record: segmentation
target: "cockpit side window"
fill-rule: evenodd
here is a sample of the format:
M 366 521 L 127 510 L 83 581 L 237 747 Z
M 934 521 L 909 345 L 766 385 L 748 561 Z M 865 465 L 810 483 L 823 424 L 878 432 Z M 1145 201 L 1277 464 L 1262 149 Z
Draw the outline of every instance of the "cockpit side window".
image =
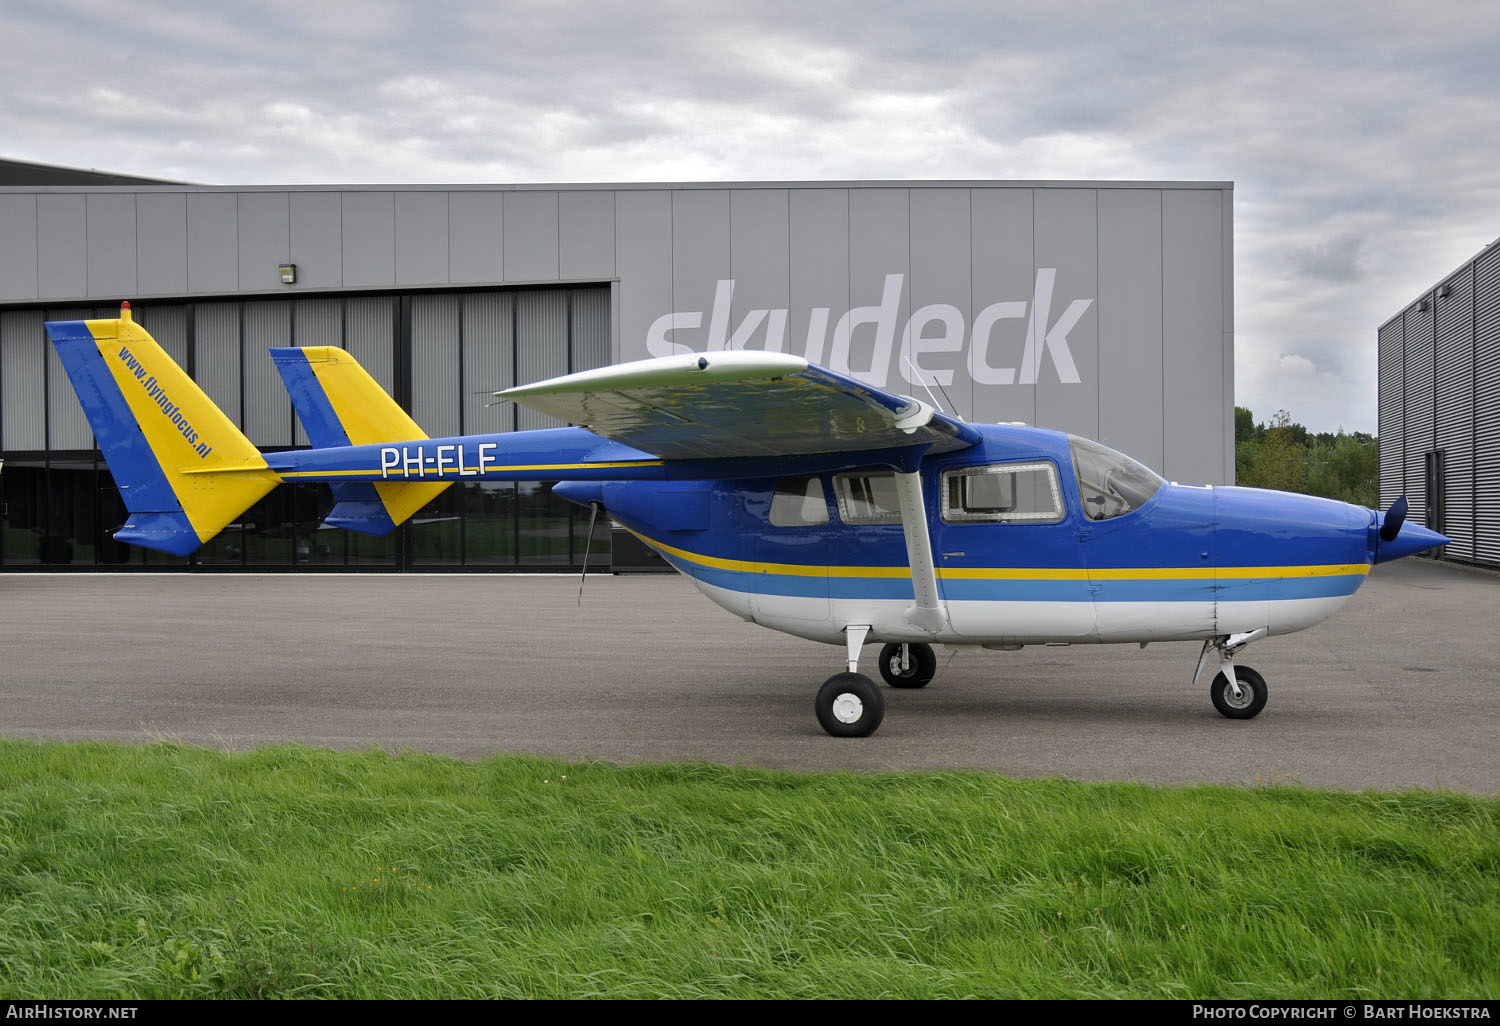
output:
M 828 509 L 820 481 L 816 476 L 784 478 L 778 481 L 770 504 L 769 519 L 772 525 L 784 527 L 813 526 L 822 525 L 829 523 Z
M 1086 516 L 1093 520 L 1105 520 L 1121 516 L 1143 506 L 1165 482 L 1164 478 L 1137 461 L 1098 442 L 1070 435 L 1069 439 L 1082 500 Z
M 834 480 L 841 520 L 849 524 L 901 524 L 899 497 L 893 472 L 888 471 L 865 471 L 837 475 Z
M 1063 510 L 1056 470 L 1052 462 L 1035 462 L 1002 464 L 950 469 L 943 473 L 942 514 L 944 521 L 950 523 L 996 522 L 1001 523 L 1052 523 L 1062 520 Z

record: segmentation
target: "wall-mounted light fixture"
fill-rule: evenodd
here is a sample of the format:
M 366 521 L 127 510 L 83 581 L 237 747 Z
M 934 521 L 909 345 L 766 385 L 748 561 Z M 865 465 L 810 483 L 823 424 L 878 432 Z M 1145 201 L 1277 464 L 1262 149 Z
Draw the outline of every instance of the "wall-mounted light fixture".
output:
M 1436 296 L 1439 298 L 1445 298 L 1451 295 L 1452 290 L 1449 284 L 1439 285 L 1436 291 Z
M 1420 300 L 1418 306 L 1419 312 L 1426 312 L 1430 310 L 1431 306 L 1431 302 L 1427 299 Z
M 289 263 L 279 265 L 279 271 L 281 283 L 289 285 L 296 283 L 296 265 Z

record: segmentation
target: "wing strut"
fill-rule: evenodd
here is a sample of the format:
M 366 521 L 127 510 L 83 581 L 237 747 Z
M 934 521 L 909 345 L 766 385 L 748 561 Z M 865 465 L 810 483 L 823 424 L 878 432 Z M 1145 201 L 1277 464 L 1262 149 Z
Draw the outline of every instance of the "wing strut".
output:
M 931 633 L 941 631 L 948 623 L 948 614 L 938 588 L 928 527 L 920 470 L 908 473 L 897 470 L 895 477 L 915 599 L 915 603 L 905 611 L 904 618 L 914 626 Z

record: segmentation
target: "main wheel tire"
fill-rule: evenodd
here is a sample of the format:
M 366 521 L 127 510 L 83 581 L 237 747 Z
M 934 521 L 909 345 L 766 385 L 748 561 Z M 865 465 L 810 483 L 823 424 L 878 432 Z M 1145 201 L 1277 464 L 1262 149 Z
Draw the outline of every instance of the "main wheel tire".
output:
M 882 721 L 884 712 L 884 700 L 881 691 L 869 678 L 857 673 L 843 672 L 828 679 L 819 689 L 815 702 L 816 715 L 820 724 L 828 734 L 838 737 L 865 737 L 874 733 Z
M 879 655 L 879 672 L 888 685 L 898 688 L 920 688 L 925 686 L 935 677 L 937 658 L 931 646 L 924 643 L 913 643 L 909 645 L 910 651 L 909 666 L 904 674 L 899 670 L 902 644 L 892 643 L 884 646 Z
M 1266 683 L 1261 675 L 1249 667 L 1235 666 L 1235 675 L 1242 692 L 1242 698 L 1236 699 L 1224 674 L 1219 672 L 1211 686 L 1211 698 L 1215 707 L 1223 716 L 1234 719 L 1250 719 L 1260 713 L 1267 701 L 1268 693 Z

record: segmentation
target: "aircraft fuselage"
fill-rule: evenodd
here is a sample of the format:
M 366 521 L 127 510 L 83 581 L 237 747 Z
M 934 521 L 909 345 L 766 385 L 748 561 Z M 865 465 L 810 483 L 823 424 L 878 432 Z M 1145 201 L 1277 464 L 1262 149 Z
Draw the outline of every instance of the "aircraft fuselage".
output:
M 934 631 L 912 623 L 913 581 L 902 524 L 879 517 L 879 503 L 859 505 L 864 472 L 815 474 L 799 509 L 777 519 L 772 512 L 787 479 L 657 482 L 565 482 L 556 491 L 576 502 L 600 501 L 612 517 L 654 547 L 713 601 L 749 621 L 820 642 L 842 645 L 847 624 L 870 624 L 869 641 L 994 645 L 1202 640 L 1257 631 L 1284 634 L 1318 623 L 1339 610 L 1364 580 L 1377 554 L 1379 516 L 1369 509 L 1326 499 L 1255 489 L 1162 483 L 1136 507 L 1120 514 L 1099 495 L 1085 495 L 1067 435 L 1041 429 L 989 425 L 982 446 L 924 460 L 920 472 L 936 577 L 946 622 Z M 1043 496 L 1040 512 L 968 514 L 951 506 L 959 478 L 996 474 L 1005 482 L 1034 477 Z

